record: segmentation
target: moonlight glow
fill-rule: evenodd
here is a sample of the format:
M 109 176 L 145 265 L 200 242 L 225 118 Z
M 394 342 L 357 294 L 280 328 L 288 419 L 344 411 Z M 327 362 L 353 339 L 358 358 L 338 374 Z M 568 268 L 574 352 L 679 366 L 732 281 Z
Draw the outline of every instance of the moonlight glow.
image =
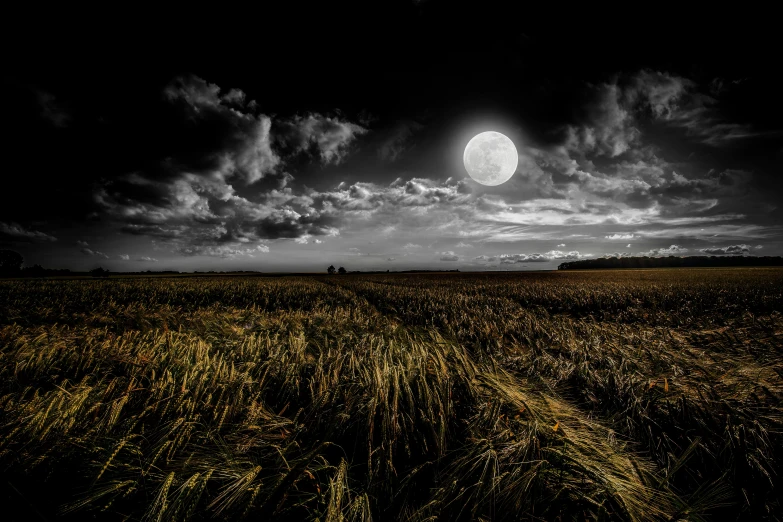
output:
M 481 133 L 472 138 L 466 147 L 463 156 L 463 161 L 466 169 L 471 178 L 484 185 L 491 186 L 499 185 L 509 180 L 516 170 L 518 163 L 518 154 L 513 142 L 506 136 L 498 132 L 490 131 Z

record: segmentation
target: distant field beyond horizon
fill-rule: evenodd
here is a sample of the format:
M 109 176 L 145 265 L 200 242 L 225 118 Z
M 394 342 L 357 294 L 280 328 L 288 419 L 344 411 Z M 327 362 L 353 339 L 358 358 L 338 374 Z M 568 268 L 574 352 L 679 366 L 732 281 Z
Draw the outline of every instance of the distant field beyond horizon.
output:
M 0 498 L 15 520 L 308 520 L 312 521 L 539 520 L 773 520 L 783 518 L 783 268 L 692 268 L 571 271 L 323 275 L 248 277 L 213 274 L 118 277 L 103 279 L 26 279 L 0 280 Z

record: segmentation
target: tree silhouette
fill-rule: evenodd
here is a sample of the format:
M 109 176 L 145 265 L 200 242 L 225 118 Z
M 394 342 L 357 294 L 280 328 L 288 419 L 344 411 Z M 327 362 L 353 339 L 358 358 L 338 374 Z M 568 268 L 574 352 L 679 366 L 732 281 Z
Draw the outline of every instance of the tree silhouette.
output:
M 683 267 L 722 267 L 745 266 L 783 266 L 783 258 L 766 256 L 760 257 L 736 255 L 728 256 L 692 256 L 680 257 L 676 256 L 660 257 L 609 257 L 574 261 L 562 263 L 558 266 L 558 270 L 583 269 L 644 268 Z
M 109 276 L 109 271 L 108 269 L 104 269 L 101 267 L 99 267 L 94 269 L 90 270 L 90 273 L 92 277 L 104 277 L 104 278 Z
M 334 274 L 335 272 L 335 267 L 332 265 L 330 265 L 327 270 L 328 273 L 330 274 Z
M 40 264 L 36 264 L 32 266 L 24 267 L 21 271 L 22 275 L 26 277 L 40 277 L 46 275 L 46 270 Z
M 344 267 L 340 267 L 338 270 L 338 273 L 341 274 L 346 274 L 347 272 L 345 268 Z
M 22 255 L 15 251 L 9 250 L 0 250 L 0 273 L 7 274 L 17 273 L 20 271 L 23 260 Z

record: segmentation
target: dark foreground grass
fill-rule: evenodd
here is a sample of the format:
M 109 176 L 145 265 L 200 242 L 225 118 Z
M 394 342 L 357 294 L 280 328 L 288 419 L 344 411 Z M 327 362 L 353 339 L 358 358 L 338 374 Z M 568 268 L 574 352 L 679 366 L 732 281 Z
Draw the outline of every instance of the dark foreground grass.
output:
M 21 519 L 190 520 L 582 520 L 780 520 L 783 447 L 783 269 L 674 270 L 653 271 L 304 277 L 0 282 L 0 457 L 5 505 L 25 513 Z

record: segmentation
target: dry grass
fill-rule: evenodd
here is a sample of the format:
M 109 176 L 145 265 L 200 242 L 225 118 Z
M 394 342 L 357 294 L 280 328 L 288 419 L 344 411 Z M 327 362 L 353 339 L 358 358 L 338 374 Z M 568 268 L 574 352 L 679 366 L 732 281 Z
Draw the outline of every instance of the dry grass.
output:
M 183 520 L 259 518 L 263 520 L 619 520 L 780 519 L 783 408 L 783 271 L 777 269 L 693 270 L 471 275 L 341 276 L 309 278 L 239 278 L 0 282 L 0 459 L 14 502 L 23 507 L 31 498 L 47 516 L 79 521 L 88 512 L 108 520 Z

